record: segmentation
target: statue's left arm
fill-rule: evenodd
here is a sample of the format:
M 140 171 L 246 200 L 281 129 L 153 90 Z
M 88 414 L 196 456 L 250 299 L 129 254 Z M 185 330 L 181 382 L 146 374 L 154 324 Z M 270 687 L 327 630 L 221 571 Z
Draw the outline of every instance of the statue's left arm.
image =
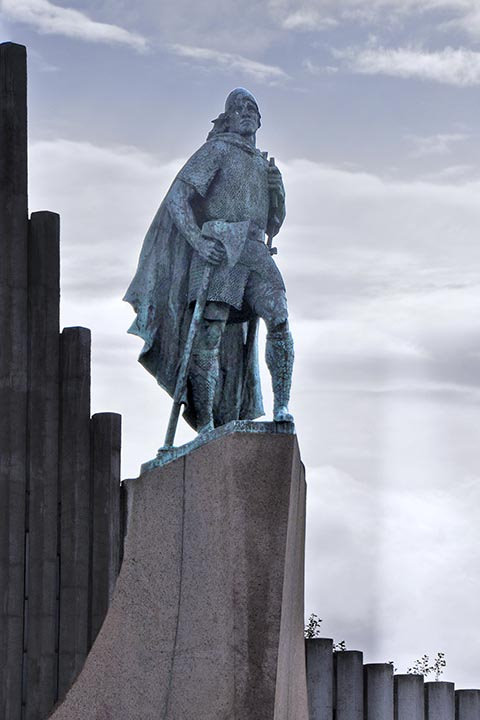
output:
M 285 202 L 285 189 L 283 183 L 282 176 L 279 169 L 274 165 L 270 165 L 268 171 L 268 182 L 270 199 L 270 203 L 268 223 L 267 234 L 272 237 L 278 234 L 286 215 Z

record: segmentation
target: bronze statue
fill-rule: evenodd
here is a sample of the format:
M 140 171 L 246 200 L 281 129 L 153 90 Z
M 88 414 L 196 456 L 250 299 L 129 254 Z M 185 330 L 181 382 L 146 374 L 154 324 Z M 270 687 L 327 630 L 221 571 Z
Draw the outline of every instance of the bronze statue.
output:
M 242 87 L 231 92 L 205 143 L 187 162 L 177 175 L 158 211 L 145 238 L 136 274 L 125 297 L 138 315 L 129 331 L 142 337 L 145 342 L 139 360 L 175 400 L 166 446 L 172 443 L 180 406 L 185 405 L 184 418 L 201 434 L 232 420 L 257 418 L 263 414 L 257 357 L 257 318 L 263 318 L 267 327 L 266 360 L 272 379 L 275 422 L 293 421 L 288 409 L 294 353 L 292 336 L 289 330 L 285 286 L 272 256 L 271 239 L 278 233 L 285 216 L 285 194 L 280 171 L 256 146 L 256 133 L 260 126 L 260 113 L 254 96 Z

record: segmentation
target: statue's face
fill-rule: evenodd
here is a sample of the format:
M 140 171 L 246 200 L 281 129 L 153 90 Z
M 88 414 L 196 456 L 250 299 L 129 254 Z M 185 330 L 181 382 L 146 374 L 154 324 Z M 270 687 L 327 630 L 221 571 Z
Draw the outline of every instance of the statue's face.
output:
M 230 132 L 236 133 L 245 136 L 253 136 L 260 126 L 257 107 L 253 100 L 247 97 L 240 97 L 236 100 L 232 111 L 229 115 L 229 119 L 228 123 Z

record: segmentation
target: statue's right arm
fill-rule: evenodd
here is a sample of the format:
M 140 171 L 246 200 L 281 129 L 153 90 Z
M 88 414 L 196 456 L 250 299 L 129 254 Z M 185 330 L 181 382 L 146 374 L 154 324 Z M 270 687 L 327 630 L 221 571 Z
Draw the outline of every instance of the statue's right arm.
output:
M 168 210 L 173 221 L 179 232 L 192 247 L 197 250 L 202 238 L 200 229 L 196 221 L 193 209 L 193 203 L 195 199 L 196 192 L 193 187 L 179 179 L 176 179 L 171 188 L 168 195 Z
M 192 186 L 178 178 L 174 182 L 168 194 L 167 203 L 168 210 L 173 221 L 179 232 L 183 237 L 201 256 L 205 260 L 213 264 L 218 264 L 224 257 L 225 252 L 223 247 L 210 238 L 203 237 L 196 220 L 193 208 L 194 203 L 197 197 L 197 192 Z

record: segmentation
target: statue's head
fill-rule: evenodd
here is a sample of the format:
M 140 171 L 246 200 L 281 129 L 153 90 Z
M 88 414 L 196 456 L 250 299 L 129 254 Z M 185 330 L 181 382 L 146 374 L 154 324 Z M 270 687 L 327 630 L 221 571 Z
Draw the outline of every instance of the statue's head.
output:
M 219 133 L 226 132 L 231 132 L 248 137 L 254 136 L 261 124 L 261 117 L 256 99 L 249 91 L 243 88 L 235 88 L 228 96 L 225 103 L 225 111 L 218 116 L 213 122 L 214 126 L 208 137 L 210 138 Z

